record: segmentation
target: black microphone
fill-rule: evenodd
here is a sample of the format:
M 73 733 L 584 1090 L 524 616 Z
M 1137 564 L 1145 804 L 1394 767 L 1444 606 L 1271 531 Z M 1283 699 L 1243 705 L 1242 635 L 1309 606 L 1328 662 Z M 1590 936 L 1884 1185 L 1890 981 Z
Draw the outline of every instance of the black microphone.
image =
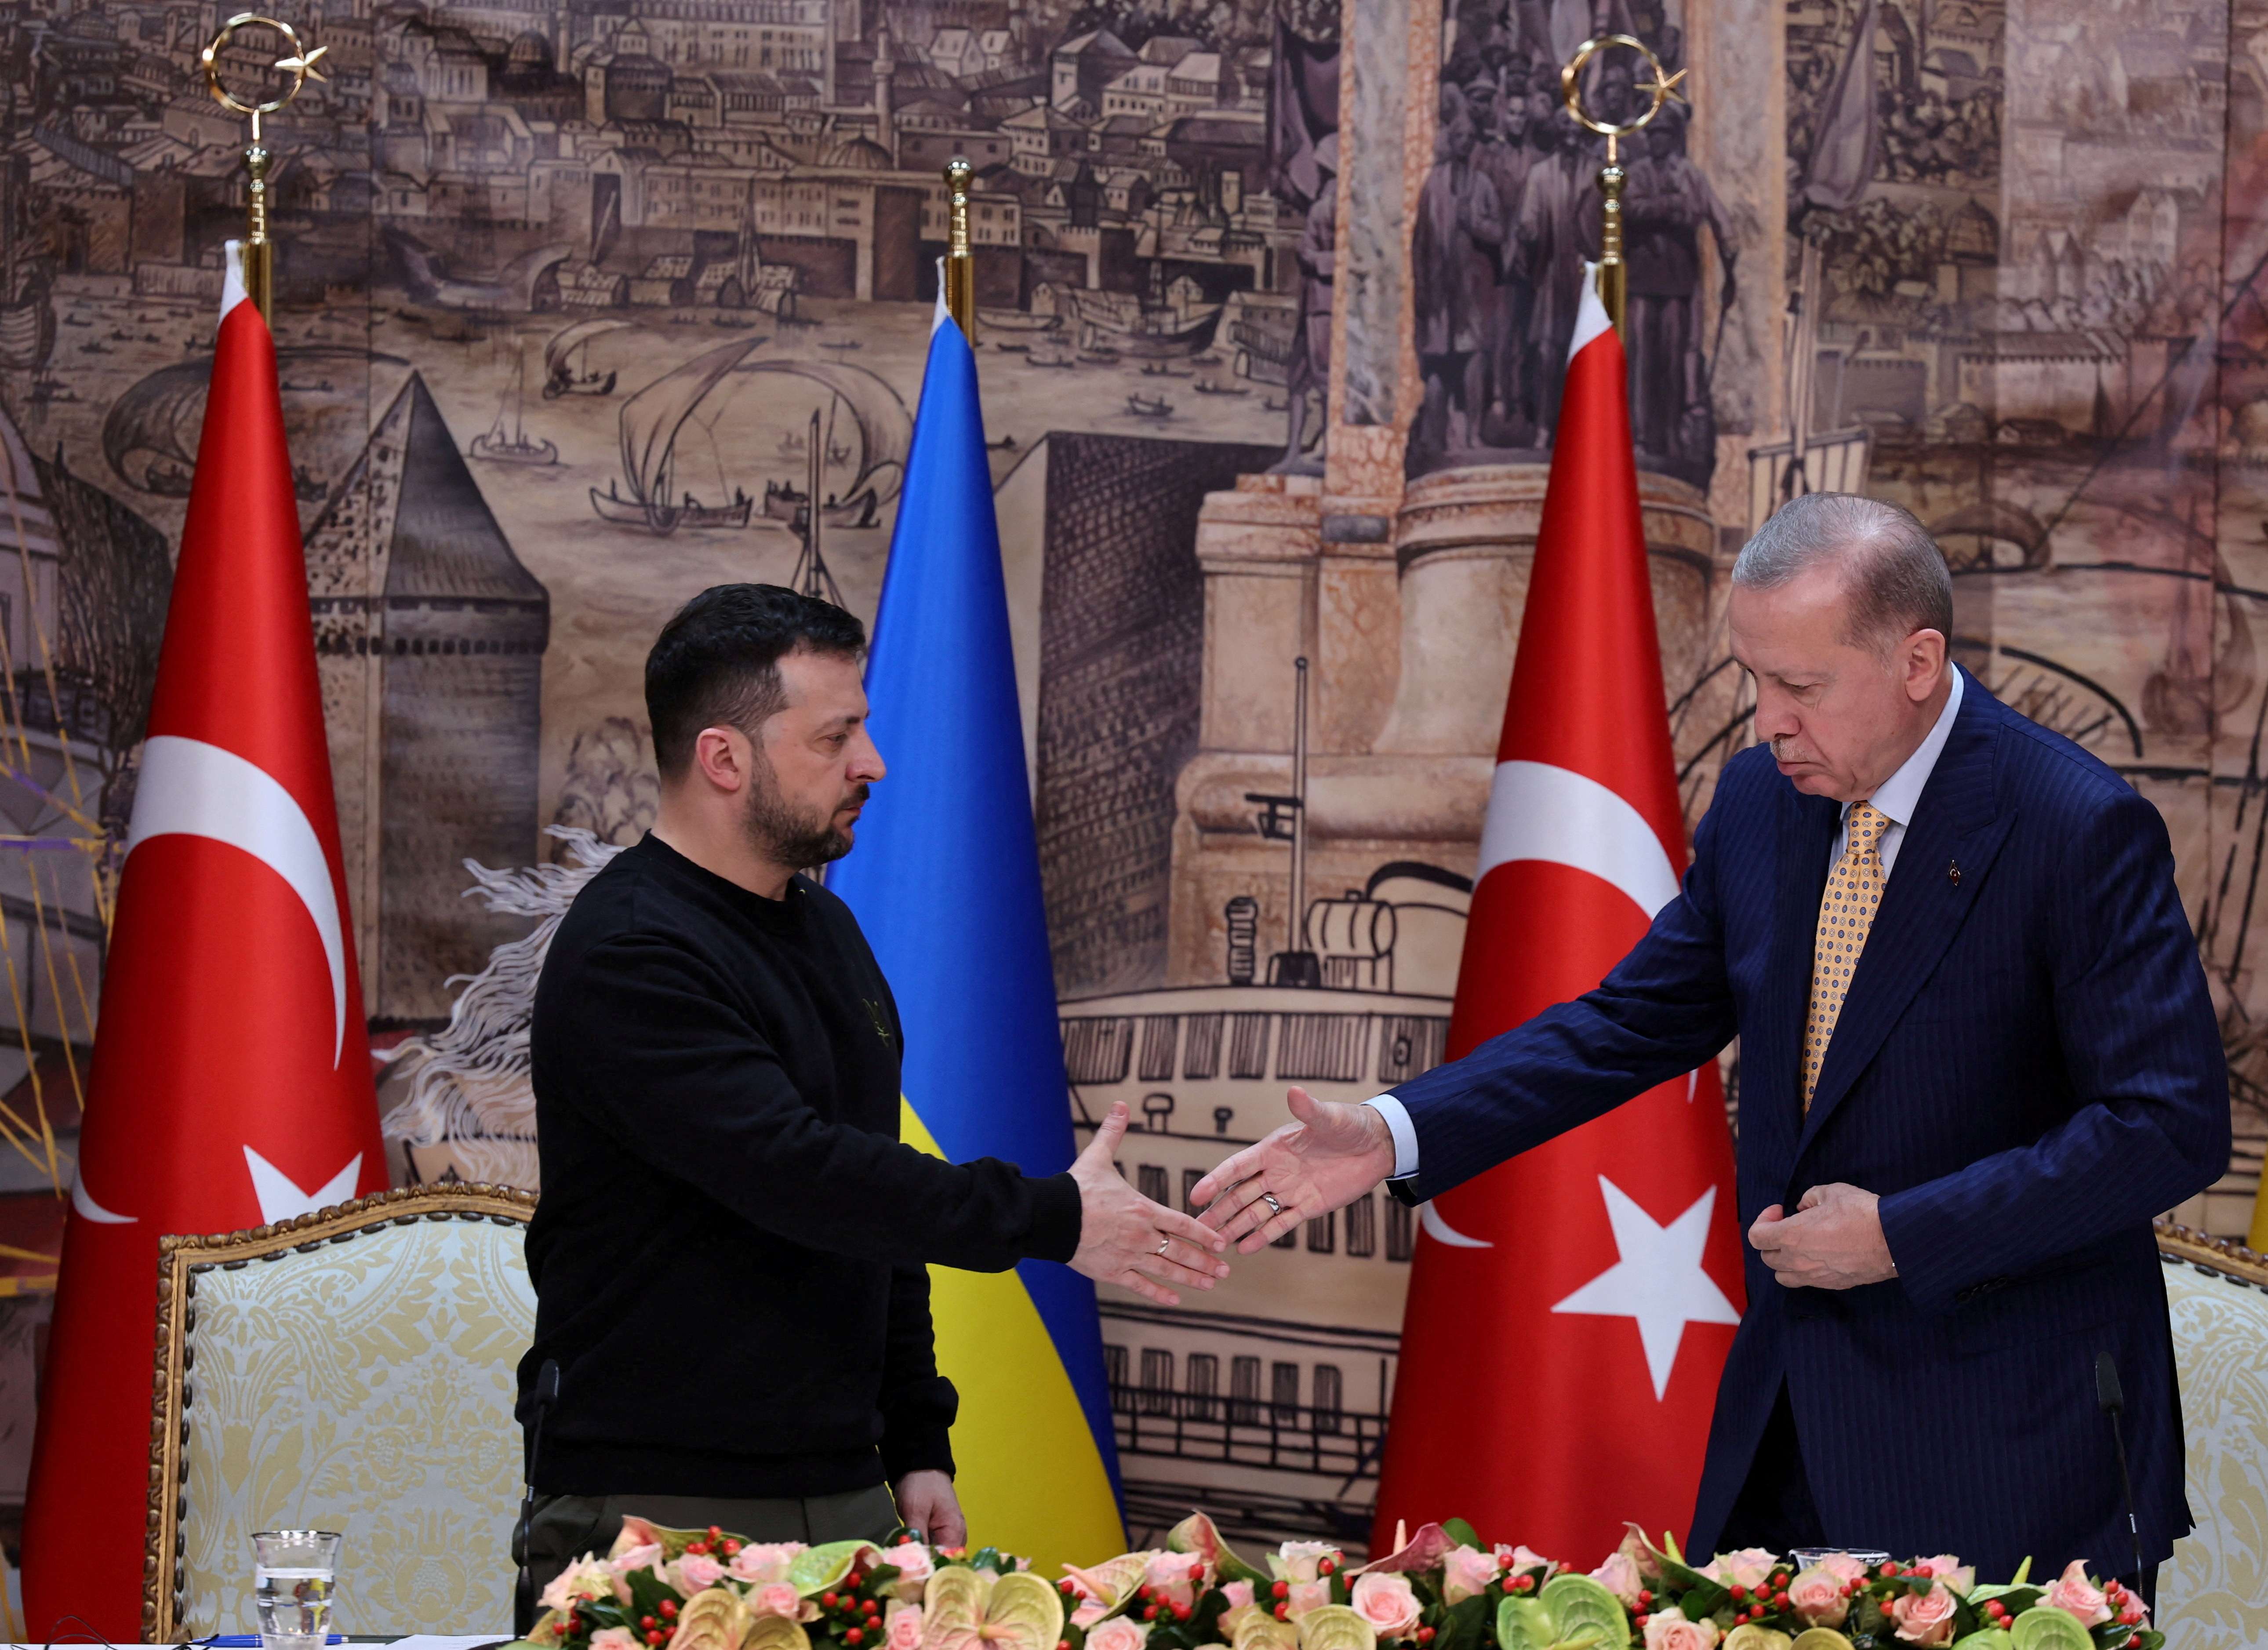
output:
M 2121 1423 L 2123 1390 L 2115 1359 L 2107 1350 L 2095 1354 L 2095 1371 L 2098 1404 L 2110 1419 L 2132 1543 L 2135 1585 L 2141 1587 L 2145 1581 L 2140 1539 Z
M 537 1593 L 528 1559 L 527 1544 L 531 1532 L 535 1492 L 532 1484 L 536 1470 L 545 1417 L 560 1392 L 560 1369 L 556 1359 L 547 1359 L 540 1367 L 533 1393 L 533 1414 L 529 1426 L 523 1499 L 519 1517 L 512 1537 L 512 1555 L 518 1568 L 515 1594 L 515 1637 L 525 1639 L 532 1631 L 535 1621 Z

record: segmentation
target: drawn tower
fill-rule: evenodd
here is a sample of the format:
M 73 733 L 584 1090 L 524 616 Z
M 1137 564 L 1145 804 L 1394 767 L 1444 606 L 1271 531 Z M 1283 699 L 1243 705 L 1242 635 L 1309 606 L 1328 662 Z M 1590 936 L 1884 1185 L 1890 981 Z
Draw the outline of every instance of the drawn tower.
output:
M 306 553 L 319 664 L 367 1012 L 383 1022 L 438 1021 L 450 1012 L 449 976 L 478 971 L 493 946 L 518 936 L 518 925 L 463 899 L 466 858 L 493 866 L 527 864 L 536 852 L 541 658 L 549 638 L 549 593 L 515 556 L 421 377 L 412 373 L 308 535 Z

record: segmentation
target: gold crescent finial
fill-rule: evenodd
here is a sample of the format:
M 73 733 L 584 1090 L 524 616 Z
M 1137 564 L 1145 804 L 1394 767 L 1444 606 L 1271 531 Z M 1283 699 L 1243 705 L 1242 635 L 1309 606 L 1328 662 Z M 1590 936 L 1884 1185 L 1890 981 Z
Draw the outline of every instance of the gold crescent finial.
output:
M 1606 33 L 1585 41 L 1561 70 L 1562 99 L 1571 116 L 1585 129 L 1614 140 L 1634 134 L 1650 122 L 1668 101 L 1685 99 L 1679 88 L 1688 71 L 1683 69 L 1665 77 L 1662 64 L 1647 46 L 1631 35 Z M 1610 47 L 1633 50 L 1644 58 L 1653 78 L 1637 84 L 1634 89 L 1652 95 L 1647 109 L 1635 120 L 1619 123 L 1603 122 L 1592 116 L 1582 106 L 1580 75 L 1594 56 Z
M 240 13 L 226 20 L 199 55 L 210 95 L 225 107 L 252 120 L 254 141 L 258 141 L 261 118 L 279 112 L 298 95 L 307 80 L 328 81 L 322 63 L 328 47 L 306 48 L 292 26 L 279 19 L 255 13 Z M 283 36 L 289 48 L 286 55 L 275 60 L 271 67 L 289 76 L 291 80 L 279 97 L 266 100 L 244 101 L 232 93 L 221 80 L 218 57 L 238 29 L 256 26 L 272 28 Z
M 1619 141 L 1644 129 L 1670 100 L 1684 100 L 1679 87 L 1688 71 L 1683 69 L 1666 76 L 1660 61 L 1642 41 L 1627 34 L 1609 32 L 1586 41 L 1560 71 L 1561 90 L 1566 110 L 1579 125 L 1606 138 L 1606 164 L 1599 173 L 1602 221 L 1596 283 L 1602 303 L 1618 334 L 1624 325 L 1627 269 L 1623 256 L 1622 192 L 1627 175 L 1619 159 Z M 1601 122 L 1584 107 L 1580 76 L 1594 56 L 1610 48 L 1635 51 L 1645 60 L 1652 78 L 1636 84 L 1635 90 L 1649 94 L 1648 106 L 1634 119 L 1619 122 Z
M 322 63 L 327 47 L 308 48 L 291 24 L 261 14 L 240 13 L 227 19 L 201 52 L 200 61 L 210 92 L 223 107 L 250 120 L 250 141 L 243 155 L 247 173 L 247 230 L 241 248 L 245 290 L 265 319 L 271 315 L 274 245 L 268 233 L 269 198 L 268 171 L 273 157 L 262 141 L 262 118 L 283 110 L 298 95 L 308 80 L 326 81 Z M 286 43 L 287 53 L 270 66 L 290 77 L 281 94 L 270 99 L 247 101 L 233 95 L 221 80 L 219 56 L 237 31 L 251 26 L 274 29 Z

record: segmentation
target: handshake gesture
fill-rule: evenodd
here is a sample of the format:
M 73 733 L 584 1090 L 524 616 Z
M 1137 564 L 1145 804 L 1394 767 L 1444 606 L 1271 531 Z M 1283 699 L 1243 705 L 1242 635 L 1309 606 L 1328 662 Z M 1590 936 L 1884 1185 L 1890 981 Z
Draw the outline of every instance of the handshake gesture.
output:
M 1318 1101 L 1300 1086 L 1289 1089 L 1288 1106 L 1295 1120 L 1227 1159 L 1192 1189 L 1190 1202 L 1204 1208 L 1202 1222 L 1248 1255 L 1299 1226 L 1350 1203 L 1393 1174 L 1395 1149 L 1384 1117 L 1368 1106 Z
M 1302 1222 L 1344 1205 L 1390 1175 L 1395 1153 L 1384 1119 L 1368 1107 L 1316 1101 L 1302 1088 L 1292 1087 L 1287 1101 L 1295 1121 L 1228 1159 L 1192 1189 L 1190 1202 L 1204 1210 L 1201 1220 L 1155 1203 L 1129 1187 L 1113 1160 L 1129 1124 L 1129 1108 L 1116 1102 L 1071 1171 L 1082 1196 L 1081 1238 L 1071 1266 L 1092 1279 L 1119 1285 L 1162 1305 L 1179 1305 L 1178 1287 L 1211 1288 L 1230 1269 L 1218 1256 L 1233 1241 L 1242 1253 L 1254 1253 Z

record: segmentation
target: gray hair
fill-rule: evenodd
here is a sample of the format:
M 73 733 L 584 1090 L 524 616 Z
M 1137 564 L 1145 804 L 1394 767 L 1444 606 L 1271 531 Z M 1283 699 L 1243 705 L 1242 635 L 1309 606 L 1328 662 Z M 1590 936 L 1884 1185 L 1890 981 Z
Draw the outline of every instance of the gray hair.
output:
M 1798 496 L 1781 507 L 1741 549 L 1731 575 L 1734 584 L 1757 589 L 1775 589 L 1823 562 L 1842 571 L 1848 606 L 1845 635 L 1852 642 L 1885 648 L 1921 629 L 1933 629 L 1951 641 L 1953 621 L 1952 584 L 1946 559 L 1923 524 L 1909 512 L 1893 504 L 1855 495 L 1822 492 Z

